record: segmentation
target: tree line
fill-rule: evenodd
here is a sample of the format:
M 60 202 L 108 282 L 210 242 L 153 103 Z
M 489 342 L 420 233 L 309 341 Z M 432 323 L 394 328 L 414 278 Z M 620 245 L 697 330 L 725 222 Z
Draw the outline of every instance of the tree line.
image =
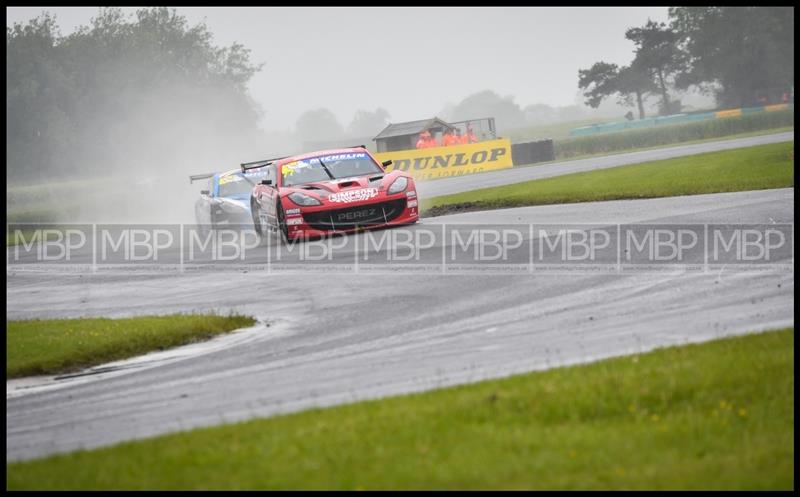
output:
M 189 26 L 186 19 L 168 8 L 143 8 L 127 18 L 118 8 L 101 9 L 88 26 L 81 26 L 69 36 L 61 36 L 55 18 L 46 12 L 25 24 L 19 23 L 7 28 L 7 179 L 31 181 L 58 178 L 66 179 L 76 172 L 101 174 L 113 168 L 158 169 L 182 158 L 196 161 L 200 169 L 225 156 L 223 148 L 253 147 L 260 135 L 257 126 L 260 110 L 247 93 L 247 82 L 263 66 L 250 61 L 249 50 L 239 44 L 226 47 L 216 47 L 205 24 Z
M 668 24 L 648 20 L 645 26 L 629 28 L 624 36 L 634 44 L 634 59 L 626 67 L 600 60 L 589 68 L 579 70 L 579 86 L 586 98 L 585 104 L 596 109 L 604 99 L 616 96 L 620 105 L 637 106 L 640 119 L 645 117 L 644 101 L 653 95 L 659 99 L 659 113 L 663 115 L 680 112 L 680 101 L 673 98 L 669 93 L 695 87 L 704 93 L 713 95 L 719 108 L 745 107 L 785 101 L 787 95 L 793 94 L 794 32 L 794 7 L 671 7 L 668 11 Z

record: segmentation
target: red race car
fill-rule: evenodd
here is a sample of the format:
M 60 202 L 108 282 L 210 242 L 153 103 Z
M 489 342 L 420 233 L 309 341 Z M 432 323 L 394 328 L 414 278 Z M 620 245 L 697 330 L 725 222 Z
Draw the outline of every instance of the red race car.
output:
M 418 200 L 413 178 L 405 171 L 393 171 L 387 174 L 383 168 L 392 162 L 380 164 L 365 147 L 361 146 L 341 149 L 319 151 L 305 154 L 240 164 L 242 171 L 263 167 L 267 176 L 253 188 L 250 200 L 252 217 L 256 232 L 262 237 L 267 237 L 272 230 L 277 230 L 285 240 L 323 236 L 335 233 L 353 232 L 367 228 L 376 228 L 414 223 L 418 221 Z

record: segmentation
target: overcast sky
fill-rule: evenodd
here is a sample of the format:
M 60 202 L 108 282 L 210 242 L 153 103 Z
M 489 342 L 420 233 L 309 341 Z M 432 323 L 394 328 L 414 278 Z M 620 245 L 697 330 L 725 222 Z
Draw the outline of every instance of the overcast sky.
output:
M 373 110 L 380 106 L 389 111 L 393 122 L 427 118 L 439 112 L 447 102 L 455 104 L 468 95 L 488 88 L 502 95 L 512 95 L 521 107 L 536 103 L 558 106 L 577 104 L 577 71 L 601 60 L 625 65 L 633 59 L 633 44 L 624 38 L 626 28 L 643 25 L 649 19 L 667 21 L 667 7 L 450 7 L 432 8 L 410 7 L 176 7 L 177 12 L 188 19 L 190 26 L 205 21 L 219 47 L 238 42 L 251 50 L 251 60 L 265 63 L 264 69 L 250 81 L 251 94 L 266 112 L 262 125 L 265 130 L 289 129 L 303 111 L 325 106 L 334 112 L 345 127 L 358 109 Z M 99 12 L 96 7 L 7 7 L 7 26 L 33 18 L 45 10 L 55 13 L 63 36 L 72 32 L 79 25 L 84 25 Z M 124 7 L 125 12 L 135 13 L 136 7 Z

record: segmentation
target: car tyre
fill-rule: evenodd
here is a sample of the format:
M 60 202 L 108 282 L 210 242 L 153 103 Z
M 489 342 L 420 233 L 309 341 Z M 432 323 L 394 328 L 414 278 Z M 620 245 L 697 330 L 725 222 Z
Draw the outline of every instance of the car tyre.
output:
M 268 227 L 264 224 L 263 220 L 259 214 L 259 208 L 257 203 L 253 197 L 251 197 L 251 215 L 253 223 L 254 229 L 259 238 L 262 243 L 268 240 L 269 235 L 269 231 Z
M 288 226 L 286 223 L 285 214 L 282 205 L 279 200 L 276 207 L 276 212 L 278 228 L 278 235 L 279 239 L 282 244 L 287 244 L 289 239 L 288 234 Z

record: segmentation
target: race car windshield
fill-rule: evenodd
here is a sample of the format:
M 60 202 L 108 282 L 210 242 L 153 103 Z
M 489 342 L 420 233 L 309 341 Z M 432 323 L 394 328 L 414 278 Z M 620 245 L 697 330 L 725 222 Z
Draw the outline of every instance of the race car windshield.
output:
M 316 157 L 288 163 L 283 165 L 281 169 L 284 187 L 314 182 L 376 174 L 383 172 L 367 153 L 349 153 Z
M 240 196 L 241 195 L 250 194 L 253 188 L 253 184 L 240 175 L 236 174 L 232 175 L 219 177 L 219 189 L 218 196 L 221 197 Z

